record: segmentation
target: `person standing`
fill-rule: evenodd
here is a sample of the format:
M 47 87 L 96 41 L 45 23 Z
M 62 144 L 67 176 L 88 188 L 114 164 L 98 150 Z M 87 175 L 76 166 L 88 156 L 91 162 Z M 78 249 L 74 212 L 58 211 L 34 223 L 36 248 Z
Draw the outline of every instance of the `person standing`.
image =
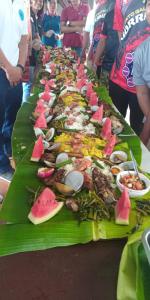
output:
M 41 43 L 42 31 L 42 19 L 44 4 L 43 0 L 31 0 L 30 3 L 30 19 L 31 35 L 29 47 L 29 79 L 27 82 L 23 83 L 23 103 L 27 101 L 30 95 L 32 84 L 34 79 L 35 67 L 36 67 L 38 54 L 41 47 L 42 41 Z
M 86 22 L 85 26 L 83 30 L 83 38 L 82 51 L 81 58 L 83 62 L 86 58 L 86 56 L 87 48 L 89 52 L 89 50 L 92 43 L 93 35 L 94 25 L 95 13 L 99 0 L 97 0 L 94 2 L 94 6 L 92 10 L 90 10 L 87 16 Z M 87 59 L 86 62 L 88 68 L 91 68 L 91 61 Z M 88 57 L 88 52 L 87 55 Z
M 134 56 L 133 73 L 133 77 L 136 88 L 137 95 L 140 107 L 143 112 L 146 119 L 145 120 L 143 129 L 140 135 L 140 137 L 143 143 L 147 146 L 150 139 L 150 34 L 149 36 L 136 50 Z M 150 24 L 150 0 L 146 0 L 146 18 L 149 24 Z
M 0 39 L 0 176 L 7 179 L 11 179 L 13 175 L 13 170 L 10 164 L 9 158 L 12 154 L 11 143 L 11 138 L 13 126 L 15 121 L 17 112 L 21 105 L 22 99 L 22 83 L 21 81 L 27 56 L 27 49 L 28 45 L 27 40 L 27 30 L 26 9 L 23 0 L 5 0 L 0 7 L 0 32 L 1 30 Z
M 114 20 L 114 29 L 118 31 L 120 38 L 120 43 L 118 51 L 115 62 L 113 66 L 110 78 L 109 87 L 109 92 L 113 102 L 121 114 L 122 114 L 125 118 L 128 106 L 130 109 L 130 124 L 134 131 L 139 135 L 142 129 L 143 123 L 143 114 L 138 103 L 135 86 L 133 80 L 133 71 L 134 53 L 136 48 L 149 36 L 150 32 L 150 27 L 145 18 L 145 5 L 144 1 L 138 0 L 116 0 Z
M 59 47 L 61 46 L 60 37 L 61 39 L 60 30 L 60 17 L 61 16 L 57 15 L 57 0 L 49 0 L 47 6 L 48 12 L 45 14 L 44 15 L 42 22 L 42 26 L 43 32 L 42 41 L 44 45 L 54 47 Z
M 111 69 L 114 62 L 119 45 L 119 40 L 117 30 L 116 32 L 113 28 L 114 13 L 114 9 L 115 1 L 112 1 L 112 7 L 108 13 L 106 15 L 104 21 L 104 25 L 102 31 L 100 35 L 100 39 L 94 56 L 93 68 L 94 72 L 99 64 L 101 66 L 100 75 L 100 82 L 103 83 L 103 80 L 107 87 L 108 85 L 109 77 Z
M 67 7 L 63 9 L 61 16 L 61 32 L 64 33 L 63 42 L 63 46 L 69 48 L 71 48 L 76 51 L 77 56 L 80 57 L 82 52 L 83 31 L 83 30 L 89 10 L 89 6 L 86 4 L 82 4 L 81 5 L 80 0 L 70 0 L 71 4 Z
M 106 15 L 110 10 L 112 6 L 112 0 L 99 0 L 96 10 L 95 14 L 94 23 L 93 36 L 92 41 L 89 52 L 88 59 L 88 60 L 92 61 L 93 64 L 94 60 L 94 59 L 97 47 L 100 40 L 100 36 L 102 32 L 104 24 L 105 17 Z M 99 79 L 100 76 L 101 67 L 99 64 L 96 69 L 96 72 Z

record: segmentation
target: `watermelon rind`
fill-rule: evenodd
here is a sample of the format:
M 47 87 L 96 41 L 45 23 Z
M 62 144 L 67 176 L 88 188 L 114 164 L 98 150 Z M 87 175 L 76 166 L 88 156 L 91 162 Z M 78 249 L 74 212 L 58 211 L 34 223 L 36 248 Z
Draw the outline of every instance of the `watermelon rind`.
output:
M 28 217 L 31 222 L 35 225 L 37 225 L 49 220 L 50 219 L 53 217 L 60 211 L 64 204 L 64 202 L 58 202 L 58 204 L 56 208 L 51 211 L 51 212 L 46 215 L 42 217 L 35 217 L 32 213 L 31 211 L 28 216 Z
M 119 225 L 129 225 L 129 219 L 126 219 L 119 217 L 117 219 L 116 217 L 115 223 Z

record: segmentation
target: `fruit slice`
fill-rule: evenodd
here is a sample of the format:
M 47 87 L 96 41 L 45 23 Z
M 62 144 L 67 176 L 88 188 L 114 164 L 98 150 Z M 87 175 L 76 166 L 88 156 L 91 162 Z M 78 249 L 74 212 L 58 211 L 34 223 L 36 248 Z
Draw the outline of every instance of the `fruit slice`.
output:
M 101 123 L 103 115 L 103 105 L 101 105 L 98 109 L 93 115 L 91 119 L 91 122 L 97 123 Z
M 129 223 L 129 215 L 131 207 L 130 199 L 129 197 L 127 188 L 124 188 L 124 189 L 118 201 L 117 202 L 115 209 L 115 220 L 116 224 L 124 225 L 128 225 Z
M 38 140 L 36 141 L 34 147 L 31 158 L 30 160 L 33 161 L 37 162 L 39 161 L 41 157 L 44 152 L 44 147 L 43 143 L 42 136 L 39 136 Z
M 93 91 L 90 95 L 90 99 L 88 103 L 89 106 L 94 106 L 98 104 L 98 98 L 96 93 L 94 92 Z
M 47 79 L 43 78 L 40 80 L 40 82 L 43 86 L 44 85 L 47 83 Z
M 107 143 L 104 149 L 104 153 L 107 157 L 109 155 L 110 156 L 112 154 L 114 147 L 116 143 L 116 135 L 112 135 L 110 138 L 109 142 Z
M 48 178 L 49 177 L 54 173 L 55 169 L 53 168 L 48 168 L 44 167 L 46 168 L 39 168 L 37 174 L 38 177 L 41 178 Z
M 34 112 L 37 113 L 44 113 L 46 111 L 46 107 L 45 109 L 44 104 L 42 100 L 38 101 L 38 102 Z
M 45 101 L 49 101 L 51 97 L 49 93 L 50 92 L 44 92 L 39 96 L 41 96 L 41 100 L 42 99 Z
M 104 124 L 102 128 L 101 135 L 103 139 L 108 140 L 110 139 L 111 135 L 111 119 L 110 118 L 106 118 L 106 122 L 105 120 Z
M 52 190 L 49 188 L 45 188 L 40 195 L 39 195 L 31 209 L 30 213 L 29 213 L 28 217 L 31 222 L 36 225 L 44 222 L 48 220 L 58 213 L 59 211 L 62 207 L 64 203 L 62 202 L 57 202 L 56 197 Z
M 34 126 L 35 128 L 39 128 L 43 129 L 47 128 L 47 124 L 46 119 L 44 113 L 41 113 L 39 117 L 37 119 Z

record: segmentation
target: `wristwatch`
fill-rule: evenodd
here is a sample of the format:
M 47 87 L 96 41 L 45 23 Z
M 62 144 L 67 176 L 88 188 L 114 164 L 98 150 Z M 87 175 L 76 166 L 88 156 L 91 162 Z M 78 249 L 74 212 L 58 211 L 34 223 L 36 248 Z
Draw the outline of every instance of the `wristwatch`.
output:
M 66 26 L 70 26 L 70 21 L 67 21 L 66 24 Z
M 18 66 L 22 71 L 23 74 L 25 70 L 25 69 L 23 65 L 19 64 L 17 64 L 17 68 Z

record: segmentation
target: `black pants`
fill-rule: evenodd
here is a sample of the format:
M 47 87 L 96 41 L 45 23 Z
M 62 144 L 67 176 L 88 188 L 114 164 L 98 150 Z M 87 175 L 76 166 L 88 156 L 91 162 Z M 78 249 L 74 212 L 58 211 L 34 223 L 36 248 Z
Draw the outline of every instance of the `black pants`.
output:
M 114 104 L 121 114 L 125 117 L 127 112 L 128 106 L 130 109 L 130 125 L 137 135 L 139 135 L 142 129 L 143 125 L 143 123 L 142 123 L 144 115 L 139 106 L 136 94 L 130 92 L 122 88 L 113 82 L 111 81 L 109 81 L 109 94 Z

